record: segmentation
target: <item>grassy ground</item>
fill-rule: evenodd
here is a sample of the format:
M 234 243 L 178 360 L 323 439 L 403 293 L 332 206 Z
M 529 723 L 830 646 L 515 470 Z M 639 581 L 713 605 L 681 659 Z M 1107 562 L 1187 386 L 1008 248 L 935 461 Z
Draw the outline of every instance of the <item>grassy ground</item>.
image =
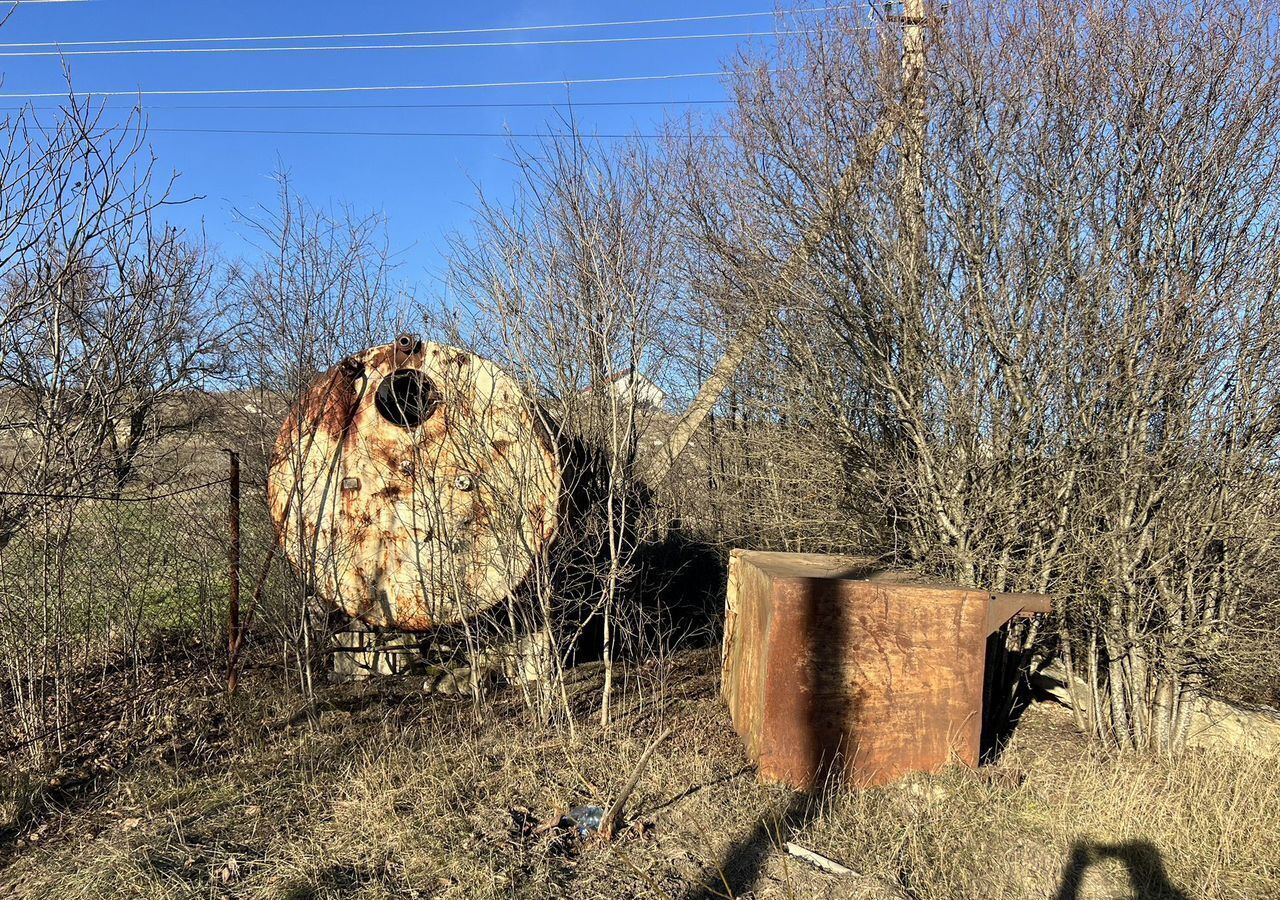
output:
M 514 691 L 498 694 L 478 712 L 467 702 L 422 695 L 403 682 L 329 686 L 310 716 L 270 686 L 275 676 L 249 677 L 238 706 L 225 715 L 211 683 L 187 681 L 191 693 L 207 696 L 164 722 L 156 741 L 137 743 L 129 758 L 33 803 L 1 843 L 0 896 L 19 898 L 306 898 L 673 897 L 1056 898 L 1280 898 L 1280 763 L 1198 753 L 1173 761 L 1108 755 L 1073 733 L 1065 711 L 1045 705 L 1031 709 L 999 764 L 975 773 L 957 769 L 868 792 L 834 792 L 818 801 L 757 784 L 717 699 L 715 655 L 697 652 L 631 674 L 618 723 L 608 730 L 580 724 L 575 735 L 527 724 Z M 606 803 L 625 780 L 653 733 L 667 724 L 676 729 L 653 757 L 627 813 L 638 825 L 611 843 L 578 841 L 554 823 L 573 804 Z M 854 868 L 857 876 L 828 876 L 777 849 L 779 839 L 794 841 Z M 585 723 L 599 687 L 596 669 L 576 671 L 575 693 Z

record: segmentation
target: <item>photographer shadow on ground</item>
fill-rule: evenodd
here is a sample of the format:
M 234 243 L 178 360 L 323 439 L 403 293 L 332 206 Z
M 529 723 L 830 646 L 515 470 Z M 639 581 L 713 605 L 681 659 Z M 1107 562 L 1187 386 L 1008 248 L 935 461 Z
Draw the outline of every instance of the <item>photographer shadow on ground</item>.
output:
M 1119 860 L 1125 867 L 1130 883 L 1133 900 L 1190 900 L 1190 896 L 1170 883 L 1159 851 L 1147 841 L 1133 841 L 1116 844 L 1103 844 L 1090 841 L 1077 841 L 1073 846 L 1062 876 L 1062 880 L 1052 900 L 1080 900 L 1083 880 L 1090 867 L 1112 859 Z

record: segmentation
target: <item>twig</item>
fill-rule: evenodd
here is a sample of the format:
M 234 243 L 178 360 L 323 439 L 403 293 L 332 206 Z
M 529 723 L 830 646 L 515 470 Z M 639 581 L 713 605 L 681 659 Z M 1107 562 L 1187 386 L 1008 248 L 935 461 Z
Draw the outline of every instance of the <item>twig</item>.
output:
M 803 860 L 819 868 L 832 874 L 844 876 L 857 874 L 854 871 L 831 859 L 792 842 L 786 842 L 784 846 L 787 853 Z
M 651 755 L 658 745 L 670 735 L 672 729 L 668 728 L 656 737 L 643 752 L 629 780 L 618 795 L 601 822 L 599 831 L 606 840 L 611 840 L 625 804 L 636 787 L 644 769 Z

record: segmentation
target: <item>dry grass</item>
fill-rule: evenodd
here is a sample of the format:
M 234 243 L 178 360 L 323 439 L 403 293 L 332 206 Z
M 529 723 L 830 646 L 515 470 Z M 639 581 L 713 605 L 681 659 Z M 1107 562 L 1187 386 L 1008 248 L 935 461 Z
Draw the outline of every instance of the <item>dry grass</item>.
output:
M 627 703 L 616 729 L 581 726 L 576 737 L 523 723 L 512 696 L 500 696 L 477 714 L 468 703 L 418 696 L 401 683 L 329 688 L 319 714 L 308 720 L 269 692 L 245 699 L 231 726 L 179 753 L 140 759 L 115 778 L 27 826 L 0 876 L 0 895 L 18 898 L 197 897 L 278 898 L 699 897 L 899 897 L 930 898 L 1280 897 L 1280 847 L 1273 832 L 1280 817 L 1280 764 L 1198 753 L 1173 761 L 1102 754 L 1072 732 L 1061 710 L 1037 707 L 1028 714 L 1004 760 L 981 777 L 957 769 L 873 792 L 835 792 L 815 803 L 755 783 L 715 695 L 715 659 L 701 653 L 645 674 L 646 704 Z M 655 756 L 633 800 L 631 816 L 654 824 L 651 838 L 625 834 L 611 845 L 572 842 L 559 831 L 515 827 L 526 816 L 550 824 L 572 804 L 609 801 L 661 721 L 678 728 Z M 849 880 L 825 875 L 775 850 L 778 833 L 844 862 L 867 877 Z M 1079 879 L 1068 873 L 1073 850 L 1088 847 L 1092 854 Z M 580 671 L 583 706 L 589 704 L 597 672 Z

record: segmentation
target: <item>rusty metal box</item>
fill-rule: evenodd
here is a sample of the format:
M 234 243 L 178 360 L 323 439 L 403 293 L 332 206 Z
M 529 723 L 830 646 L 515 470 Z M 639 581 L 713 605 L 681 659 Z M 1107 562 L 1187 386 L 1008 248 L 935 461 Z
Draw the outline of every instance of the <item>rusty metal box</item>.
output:
M 846 557 L 736 550 L 731 554 L 722 667 L 722 695 L 762 779 L 808 789 L 832 773 L 857 786 L 884 784 L 912 771 L 933 771 L 952 761 L 977 766 L 980 746 L 986 637 L 1019 612 L 1048 610 L 1047 599 L 1036 595 L 996 595 L 976 589 L 904 582 L 900 576 L 877 571 L 872 561 Z

